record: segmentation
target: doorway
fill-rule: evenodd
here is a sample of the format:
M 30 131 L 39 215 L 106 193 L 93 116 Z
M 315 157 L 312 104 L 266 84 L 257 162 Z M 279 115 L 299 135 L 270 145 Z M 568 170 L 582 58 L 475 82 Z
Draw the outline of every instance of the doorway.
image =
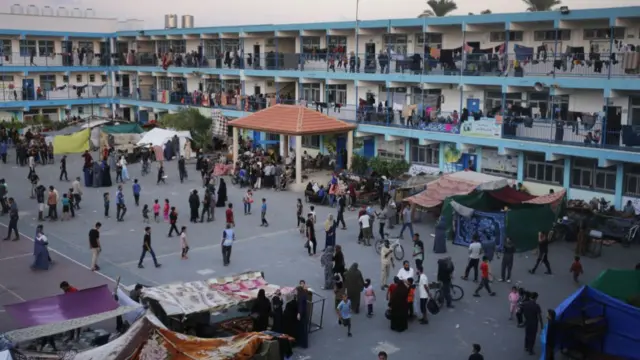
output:
M 122 89 L 121 94 L 122 92 L 122 96 L 127 97 L 130 95 L 130 79 L 128 74 L 122 74 L 121 77 L 120 84 Z
M 254 62 L 253 60 L 253 65 L 255 69 L 260 69 L 261 67 L 260 62 L 260 58 L 261 50 L 260 45 L 254 45 L 253 50 L 253 56 Z
M 123 118 L 130 121 L 132 120 L 131 117 L 131 108 L 123 108 Z
M 466 44 L 470 47 L 471 47 L 475 50 L 479 50 L 480 48 L 480 42 L 466 42 Z
M 22 82 L 22 100 L 34 100 L 35 96 L 35 92 L 34 81 L 33 79 L 23 79 Z
M 605 141 L 604 145 L 616 146 L 620 146 L 621 133 L 622 127 L 621 122 L 622 108 L 619 106 L 605 106 L 606 116 L 606 132 Z
M 259 96 L 257 95 L 261 94 L 261 87 L 259 86 L 254 86 L 254 96 Z
M 375 43 L 368 43 L 366 44 L 365 45 L 365 73 L 375 73 L 376 71 L 376 50 Z

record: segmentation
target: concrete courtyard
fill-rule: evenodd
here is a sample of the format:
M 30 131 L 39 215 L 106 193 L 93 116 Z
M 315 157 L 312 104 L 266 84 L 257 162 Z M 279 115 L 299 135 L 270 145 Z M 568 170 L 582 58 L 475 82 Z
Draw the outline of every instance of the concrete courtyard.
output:
M 152 223 L 152 245 L 163 267 L 155 269 L 148 255 L 144 269 L 136 268 L 142 244 L 143 228 L 141 209 L 134 206 L 130 180 L 124 186 L 128 211 L 124 222 L 115 222 L 115 188 L 84 189 L 82 208 L 70 222 L 45 222 L 45 230 L 52 249 L 80 264 L 68 265 L 57 263 L 49 273 L 32 273 L 29 267 L 32 260 L 28 254 L 32 242 L 24 236 L 33 236 L 37 222 L 37 205 L 34 199 L 29 199 L 28 169 L 16 167 L 12 158 L 8 164 L 0 164 L 0 176 L 7 180 L 10 196 L 15 198 L 20 210 L 19 228 L 23 237 L 21 242 L 0 244 L 0 292 L 22 293 L 30 289 L 27 298 L 54 295 L 59 281 L 66 280 L 72 282 L 79 272 L 96 277 L 94 287 L 106 278 L 92 274 L 88 268 L 91 257 L 88 245 L 88 232 L 98 220 L 102 223 L 101 240 L 103 250 L 100 261 L 101 273 L 112 280 L 120 276 L 123 285 L 138 283 L 155 285 L 173 282 L 198 280 L 235 274 L 250 270 L 264 271 L 267 282 L 290 286 L 303 279 L 317 292 L 327 298 L 324 310 L 323 329 L 310 335 L 310 349 L 296 352 L 299 359 L 349 359 L 358 360 L 375 359 L 377 351 L 386 350 L 391 359 L 431 358 L 438 359 L 467 359 L 473 343 L 481 343 L 485 358 L 495 360 L 515 360 L 532 358 L 523 352 L 524 333 L 508 320 L 508 294 L 511 284 L 493 284 L 498 297 L 471 297 L 475 284 L 456 280 L 465 290 L 464 299 L 455 303 L 456 307 L 431 317 L 429 326 L 411 322 L 408 331 L 399 334 L 391 331 L 383 314 L 386 308 L 385 295 L 378 292 L 375 307 L 376 315 L 370 319 L 363 314 L 356 315 L 353 322 L 353 338 L 347 338 L 345 329 L 337 325 L 332 292 L 321 290 L 323 273 L 319 256 L 309 257 L 303 247 L 304 241 L 296 230 L 295 203 L 300 193 L 259 190 L 254 197 L 257 205 L 263 197 L 267 199 L 269 228 L 260 227 L 260 217 L 258 208 L 249 217 L 242 214 L 242 191 L 228 182 L 228 198 L 235 208 L 237 241 L 234 246 L 230 267 L 223 267 L 220 249 L 221 234 L 224 226 L 223 208 L 217 208 L 216 221 L 202 224 L 189 224 L 188 192 L 193 189 L 201 189 L 201 181 L 193 163 L 188 165 L 190 178 L 181 185 L 177 177 L 177 162 L 168 162 L 165 166 L 168 177 L 166 185 L 155 186 L 155 164 L 151 174 L 141 178 L 139 165 L 129 165 L 130 177 L 138 178 L 142 186 L 141 204 L 152 204 L 155 198 L 161 202 L 167 197 L 180 214 L 178 227 L 187 225 L 191 250 L 189 260 L 180 260 L 180 246 L 178 237 L 167 238 L 169 226 L 165 223 Z M 542 309 L 556 306 L 577 288 L 568 272 L 573 254 L 570 244 L 553 244 L 549 255 L 555 275 L 527 274 L 534 260 L 531 254 L 517 254 L 514 269 L 514 279 L 526 288 L 539 292 Z M 357 213 L 347 212 L 346 218 L 348 230 L 338 230 L 337 243 L 343 246 L 348 268 L 352 262 L 358 262 L 365 278 L 372 278 L 375 289 L 379 289 L 379 257 L 372 247 L 362 247 L 357 244 Z M 638 248 L 624 249 L 614 246 L 603 250 L 602 258 L 582 260 L 585 269 L 584 282 L 589 282 L 607 267 L 630 268 L 637 262 Z M 415 229 L 425 242 L 427 253 L 425 267 L 428 278 L 434 280 L 438 255 L 432 254 L 432 227 L 427 224 L 416 224 Z M 37 167 L 37 171 L 45 186 L 53 185 L 62 193 L 72 184 L 58 181 L 59 169 L 57 164 Z M 448 255 L 456 261 L 456 279 L 466 266 L 466 248 L 448 245 Z M 321 225 L 330 213 L 337 210 L 317 206 L 319 251 L 323 248 L 324 236 Z M 82 164 L 79 154 L 68 157 L 69 179 L 80 176 Z M 102 194 L 107 191 L 112 195 L 112 219 L 103 218 Z M 4 237 L 8 220 L 7 216 L 0 218 L 0 233 Z M 405 259 L 411 260 L 409 237 L 405 236 Z M 46 278 L 52 286 L 40 287 L 34 278 Z M 2 295 L 3 304 L 14 302 Z M 499 272 L 499 264 L 494 264 L 494 272 Z M 78 281 L 81 287 L 92 283 Z M 316 311 L 315 322 L 320 320 Z

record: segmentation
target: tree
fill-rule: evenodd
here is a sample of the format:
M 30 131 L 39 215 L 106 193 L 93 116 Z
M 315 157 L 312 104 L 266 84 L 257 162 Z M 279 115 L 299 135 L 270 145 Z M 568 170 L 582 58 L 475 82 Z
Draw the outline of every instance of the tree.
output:
M 526 10 L 530 12 L 547 11 L 551 11 L 554 6 L 561 5 L 561 0 L 522 0 L 528 6 Z
M 483 10 L 480 14 L 492 14 L 492 11 L 489 9 L 485 9 L 487 10 Z
M 353 154 L 352 157 L 351 165 L 351 169 L 350 170 L 354 173 L 358 175 L 365 175 L 369 167 L 369 162 L 367 158 L 361 155 L 357 154 Z
M 430 9 L 426 9 L 419 17 L 421 18 L 426 17 L 434 17 L 432 16 L 440 17 L 445 16 L 451 12 L 457 10 L 457 4 L 452 0 L 430 0 L 426 2 Z
M 161 117 L 159 123 L 162 127 L 179 131 L 190 131 L 194 145 L 198 147 L 202 148 L 210 144 L 212 137 L 211 130 L 212 120 L 201 113 L 198 109 L 192 108 L 181 108 L 176 114 L 168 114 Z

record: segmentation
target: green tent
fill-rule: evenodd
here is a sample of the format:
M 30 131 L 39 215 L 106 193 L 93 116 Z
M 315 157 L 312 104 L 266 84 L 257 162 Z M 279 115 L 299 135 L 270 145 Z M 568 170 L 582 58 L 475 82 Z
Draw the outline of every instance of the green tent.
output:
M 622 301 L 627 302 L 636 297 L 640 296 L 640 270 L 631 270 L 609 269 L 602 272 L 589 286 L 598 290 L 612 297 Z
M 127 123 L 123 124 L 108 126 L 103 126 L 101 131 L 110 134 L 132 134 L 130 133 L 140 134 L 144 132 L 143 128 L 137 123 Z
M 443 202 L 441 214 L 442 218 L 441 220 L 448 224 L 448 232 L 451 233 L 453 229 L 453 222 L 455 211 L 451 202 L 455 202 L 463 206 L 477 211 L 486 212 L 498 212 L 503 210 L 506 205 L 509 209 L 505 219 L 506 232 L 505 236 L 510 238 L 514 243 L 518 251 L 526 251 L 534 249 L 537 247 L 538 232 L 542 231 L 546 233 L 551 230 L 553 224 L 557 219 L 563 208 L 564 200 L 560 205 L 554 209 L 551 204 L 530 204 L 526 203 L 514 204 L 508 204 L 501 201 L 490 195 L 488 191 L 475 191 L 469 194 L 452 196 L 448 198 Z

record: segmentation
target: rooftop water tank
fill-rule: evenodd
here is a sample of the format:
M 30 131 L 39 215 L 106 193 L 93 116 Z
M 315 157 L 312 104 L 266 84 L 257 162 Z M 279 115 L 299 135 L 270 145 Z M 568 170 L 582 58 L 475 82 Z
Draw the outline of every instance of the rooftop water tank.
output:
M 166 14 L 165 17 L 165 28 L 168 29 L 172 29 L 177 28 L 178 24 L 178 19 L 176 14 Z
M 45 16 L 53 16 L 54 13 L 52 8 L 49 6 L 44 6 L 42 9 L 42 15 Z
M 68 11 L 65 7 L 58 7 L 57 12 L 57 16 L 62 17 L 67 17 L 69 16 Z
M 91 18 L 95 17 L 95 11 L 91 8 L 87 8 L 85 11 L 85 17 Z
M 194 16 L 190 15 L 182 15 L 181 19 L 182 21 L 181 27 L 184 28 L 194 28 Z
M 38 7 L 34 5 L 29 5 L 27 9 L 27 14 L 30 15 L 36 16 L 40 15 L 40 11 Z
M 72 15 L 70 16 L 77 17 L 81 17 L 82 15 L 82 11 L 78 8 L 74 8 L 72 11 Z
M 22 14 L 24 13 L 24 9 L 23 9 L 22 5 L 18 4 L 13 4 L 11 8 L 11 14 Z

